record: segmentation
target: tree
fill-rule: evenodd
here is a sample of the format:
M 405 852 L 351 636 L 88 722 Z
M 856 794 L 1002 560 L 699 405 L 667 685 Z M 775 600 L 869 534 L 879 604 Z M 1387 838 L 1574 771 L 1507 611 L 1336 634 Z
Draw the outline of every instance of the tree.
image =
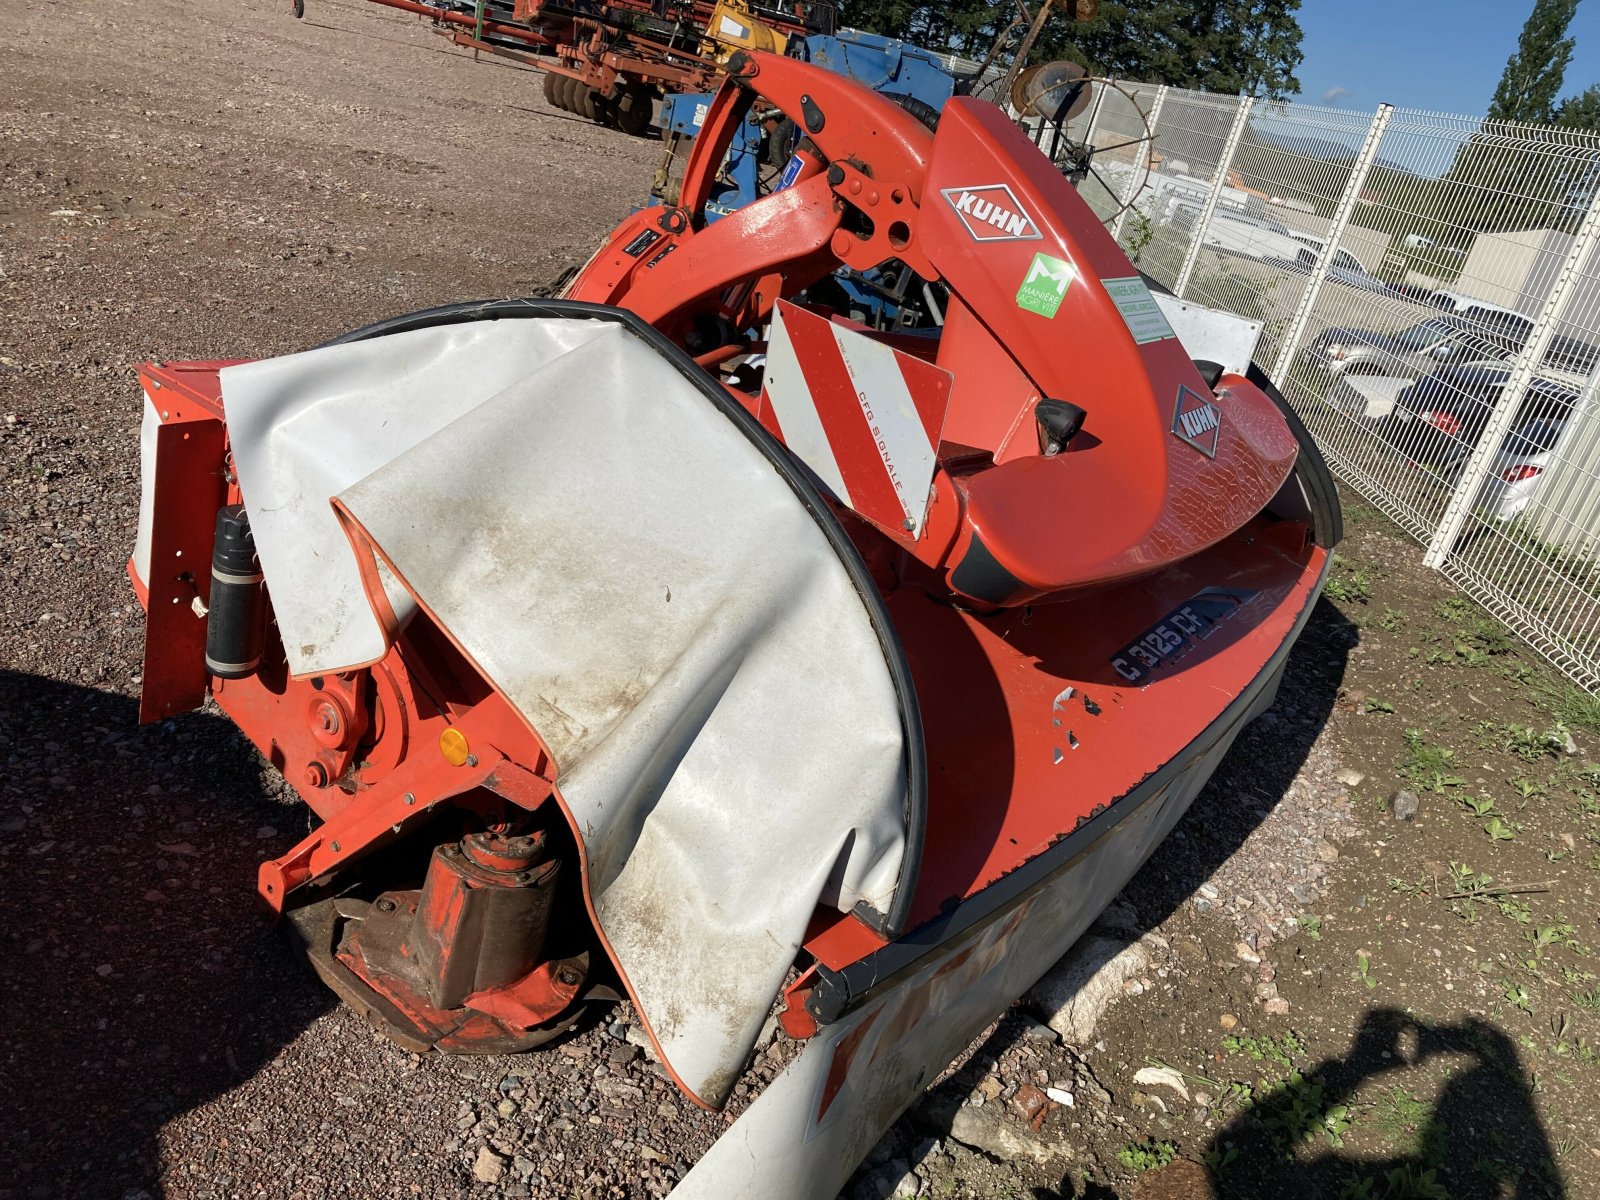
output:
M 1078 62 L 1095 74 L 1234 94 L 1245 93 L 1278 99 L 1299 91 L 1294 72 L 1303 58 L 1299 46 L 1302 34 L 1295 17 L 1300 0 L 1104 0 L 1095 21 L 1074 22 L 1070 2 L 1059 0 L 1030 57 L 1036 62 L 1065 57 Z M 934 50 L 948 50 L 979 60 L 1017 11 L 1013 0 L 948 0 L 942 3 L 918 3 L 913 0 L 839 0 L 839 22 L 913 42 Z
M 1583 92 L 1561 101 L 1554 112 L 1554 123 L 1559 126 L 1592 131 L 1600 130 L 1600 85 L 1592 85 Z
M 1555 111 L 1555 100 L 1561 89 L 1565 71 L 1571 59 L 1576 41 L 1566 35 L 1577 8 L 1578 0 L 1537 0 L 1520 34 L 1517 51 L 1511 55 L 1493 97 L 1488 114 L 1490 119 L 1539 123 L 1550 123 Z

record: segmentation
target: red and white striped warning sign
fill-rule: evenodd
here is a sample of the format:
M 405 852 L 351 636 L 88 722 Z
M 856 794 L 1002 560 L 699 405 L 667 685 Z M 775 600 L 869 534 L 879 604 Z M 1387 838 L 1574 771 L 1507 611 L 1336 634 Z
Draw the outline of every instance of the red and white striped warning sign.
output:
M 840 501 L 877 526 L 898 536 L 919 537 L 926 519 L 937 448 L 949 403 L 950 372 L 791 304 L 779 302 L 772 322 L 763 387 L 765 421 L 775 429 L 791 452 L 807 464 Z

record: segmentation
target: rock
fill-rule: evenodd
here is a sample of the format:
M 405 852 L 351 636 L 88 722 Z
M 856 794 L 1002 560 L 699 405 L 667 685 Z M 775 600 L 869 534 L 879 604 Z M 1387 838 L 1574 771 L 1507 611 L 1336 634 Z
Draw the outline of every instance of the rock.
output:
M 499 1183 L 505 1172 L 506 1160 L 486 1146 L 481 1146 L 473 1163 L 472 1173 L 475 1179 L 482 1183 L 491 1184 Z
M 1197 889 L 1200 895 L 1209 900 L 1214 901 L 1218 899 L 1220 895 L 1219 889 L 1209 883 L 1201 883 Z
M 1230 1031 L 1237 1027 L 1238 1023 L 1238 1019 L 1236 1015 L 1229 1013 L 1222 1013 L 1219 1018 L 1219 1025 L 1222 1030 L 1226 1031 Z
M 1192 1160 L 1179 1158 L 1162 1168 L 1147 1172 L 1139 1177 L 1132 1191 L 1133 1200 L 1208 1200 L 1213 1194 L 1210 1174 L 1205 1166 Z
M 1353 788 L 1359 786 L 1365 779 L 1364 773 L 1350 768 L 1340 768 L 1335 775 L 1336 780 L 1347 787 Z
M 1058 1087 L 1053 1086 L 1045 1088 L 1045 1093 L 1049 1100 L 1065 1107 L 1074 1107 L 1075 1101 L 1073 1093 Z
M 1022 1034 L 1025 1039 L 1054 1043 L 1058 1041 L 1058 1035 L 1047 1025 L 1026 1014 L 1021 1014 Z
M 500 1101 L 496 1106 L 496 1110 L 499 1116 L 503 1119 L 509 1119 L 517 1114 L 519 1107 L 515 1101 L 508 1098 Z
M 1570 732 L 1565 732 L 1564 751 L 1568 756 L 1577 756 L 1581 750 Z
M 642 1050 L 636 1045 L 626 1041 L 610 1048 L 607 1054 L 607 1060 L 611 1065 L 622 1066 L 632 1062 L 640 1056 Z
M 1241 941 L 1235 945 L 1235 954 L 1238 959 L 1250 964 L 1257 964 L 1261 963 L 1261 958 L 1247 942 Z
M 1013 1095 L 1010 1101 L 1011 1106 L 1017 1114 L 1035 1130 L 1041 1125 L 1049 1103 L 1048 1098 L 1042 1090 L 1031 1084 L 1022 1084 Z
M 1320 861 L 1331 863 L 1338 860 L 1340 853 L 1336 846 L 1331 842 L 1325 839 L 1321 839 L 1315 845 L 1314 852 Z
M 1136 939 L 1142 931 L 1137 912 L 1129 902 L 1119 896 L 1093 921 L 1094 928 L 1113 934 L 1123 934 L 1126 940 Z
M 1180 1072 L 1170 1067 L 1162 1067 L 1148 1066 L 1141 1069 L 1134 1074 L 1134 1083 L 1155 1086 L 1165 1086 L 1175 1091 L 1187 1101 L 1190 1097 L 1187 1086 Z
M 1264 1011 L 1269 1014 L 1278 1016 L 1285 1015 L 1290 1011 L 1290 1005 L 1288 1001 L 1280 996 L 1275 996 L 1266 1000 L 1264 1006 Z
M 1065 1146 L 1047 1145 L 1027 1135 L 1005 1120 L 993 1106 L 977 1109 L 965 1106 L 956 1110 L 952 1118 L 949 1133 L 953 1139 L 969 1147 L 1002 1161 L 1020 1160 L 1044 1164 L 1069 1154 Z
M 1091 1041 L 1100 1018 L 1109 1005 L 1122 993 L 1122 984 L 1150 967 L 1150 954 L 1141 942 L 1128 943 L 1112 938 L 1093 936 L 1083 939 L 1030 990 L 1025 1000 L 1043 1016 L 1048 1026 L 1069 1043 L 1080 1046 Z
M 997 1075 L 989 1074 L 980 1079 L 975 1089 L 987 1100 L 993 1100 L 999 1097 L 1004 1089 L 1004 1085 Z
M 1394 793 L 1390 800 L 1390 811 L 1395 820 L 1403 822 L 1410 822 L 1417 816 L 1420 806 L 1420 802 L 1417 796 L 1409 790 L 1401 789 Z

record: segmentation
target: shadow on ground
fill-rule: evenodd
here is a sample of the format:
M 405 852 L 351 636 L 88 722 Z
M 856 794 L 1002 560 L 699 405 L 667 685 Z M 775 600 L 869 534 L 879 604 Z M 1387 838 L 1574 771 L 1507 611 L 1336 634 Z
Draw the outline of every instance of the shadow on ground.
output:
M 1473 1018 L 1459 1024 L 1429 1025 L 1395 1008 L 1368 1009 L 1344 1058 L 1327 1058 L 1257 1103 L 1216 1135 L 1207 1157 L 1221 1169 L 1211 1194 L 1225 1200 L 1250 1200 L 1268 1195 L 1347 1200 L 1490 1200 L 1494 1197 L 1530 1198 L 1565 1195 L 1544 1128 L 1533 1103 L 1530 1078 L 1510 1037 L 1491 1023 Z M 1324 1143 L 1318 1136 L 1329 1116 L 1353 1104 L 1364 1085 L 1429 1067 L 1438 1059 L 1447 1060 L 1445 1080 L 1437 1100 L 1411 1131 L 1412 1152 L 1382 1159 L 1356 1158 L 1335 1151 L 1290 1157 L 1287 1146 Z
M 255 873 L 266 846 L 282 845 L 305 818 L 263 792 L 253 755 L 227 722 L 200 713 L 138 729 L 133 700 L 28 675 L 0 670 L 0 980 L 10 1021 L 0 1056 L 0 1199 L 63 1197 L 159 1198 L 158 1134 L 165 1121 L 245 1081 L 334 1001 L 292 958 L 286 942 L 252 906 Z

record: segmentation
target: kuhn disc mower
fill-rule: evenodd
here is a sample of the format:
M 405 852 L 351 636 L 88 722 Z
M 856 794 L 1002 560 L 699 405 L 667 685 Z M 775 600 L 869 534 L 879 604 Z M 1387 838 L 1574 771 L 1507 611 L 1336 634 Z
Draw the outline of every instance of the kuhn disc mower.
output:
M 1335 493 L 1313 446 L 1220 317 L 1175 335 L 1164 308 L 1068 183 L 992 104 L 951 99 L 935 129 L 893 100 L 793 59 L 738 55 L 706 118 L 677 205 L 631 216 L 555 298 L 457 305 L 397 318 L 283 359 L 146 366 L 142 523 L 130 572 L 149 612 L 142 716 L 156 720 L 213 698 L 311 805 L 317 827 L 260 868 L 259 899 L 287 922 L 321 977 L 386 1035 L 414 1050 L 497 1052 L 533 1047 L 567 1030 L 590 1005 L 629 995 L 667 1071 L 701 1105 L 724 1103 L 774 1006 L 805 1049 L 679 1186 L 685 1196 L 831 1197 L 882 1132 L 962 1046 L 1060 956 L 1176 823 L 1242 727 L 1271 702 L 1290 646 L 1312 609 L 1339 525 Z M 733 131 L 754 104 L 781 109 L 806 135 L 781 189 L 708 225 L 702 208 Z M 831 311 L 839 270 L 915 279 L 927 309 L 918 329 L 880 334 Z

